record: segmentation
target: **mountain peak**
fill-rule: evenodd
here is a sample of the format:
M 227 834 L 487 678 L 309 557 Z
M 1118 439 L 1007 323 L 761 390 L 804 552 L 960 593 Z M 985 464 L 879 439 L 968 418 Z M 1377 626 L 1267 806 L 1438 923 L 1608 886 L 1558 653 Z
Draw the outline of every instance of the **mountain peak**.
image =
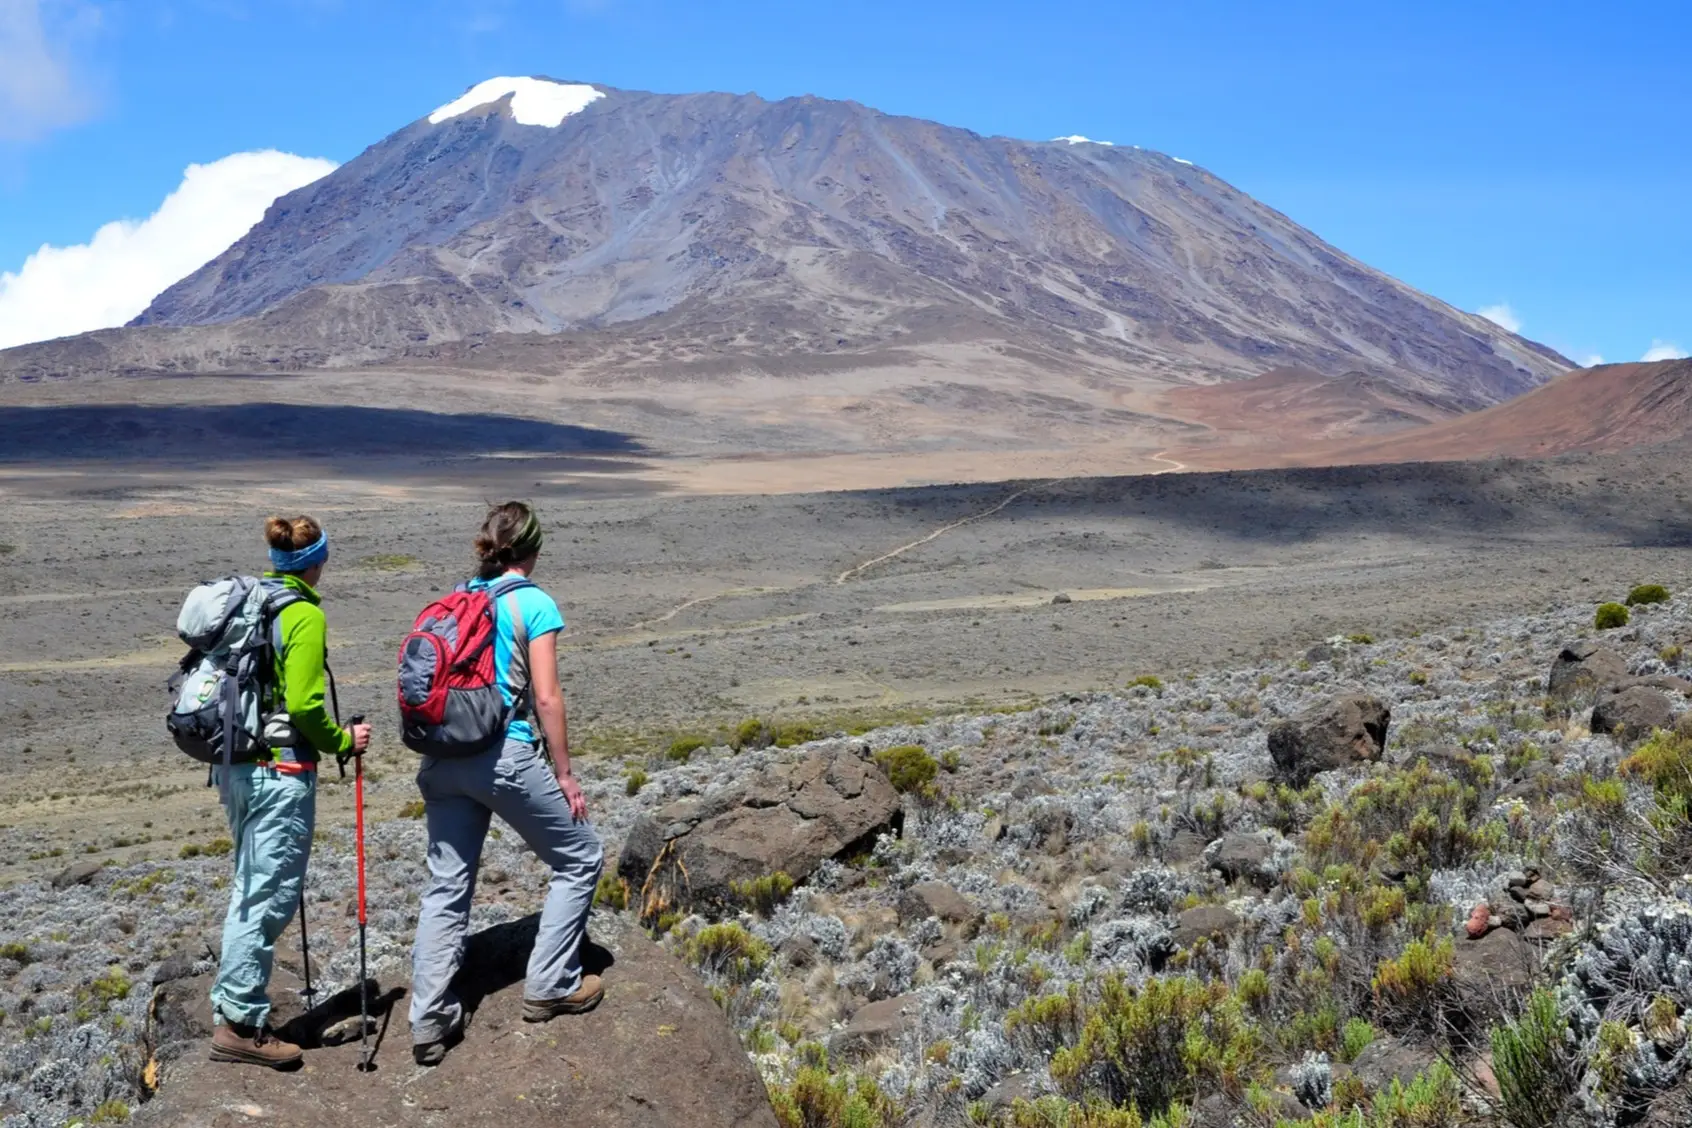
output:
M 488 79 L 473 86 L 459 98 L 433 111 L 427 119 L 430 124 L 439 124 L 477 108 L 509 97 L 512 117 L 518 124 L 551 128 L 556 128 L 566 119 L 605 95 L 592 85 L 565 83 L 534 77 L 501 76 Z

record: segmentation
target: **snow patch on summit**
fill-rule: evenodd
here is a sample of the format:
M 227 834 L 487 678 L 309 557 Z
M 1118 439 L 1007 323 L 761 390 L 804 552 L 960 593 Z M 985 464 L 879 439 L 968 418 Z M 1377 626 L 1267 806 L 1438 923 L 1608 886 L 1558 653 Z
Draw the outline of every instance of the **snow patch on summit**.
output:
M 1080 144 L 1096 144 L 1108 146 L 1113 146 L 1113 143 L 1106 141 L 1097 141 L 1081 135 L 1071 135 L 1054 138 L 1053 142 L 1063 142 L 1071 145 Z
M 555 128 L 567 117 L 581 111 L 605 94 L 589 85 L 557 83 L 529 77 L 494 77 L 477 84 L 459 98 L 435 110 L 427 119 L 430 124 L 437 124 L 511 95 L 511 116 L 518 124 Z

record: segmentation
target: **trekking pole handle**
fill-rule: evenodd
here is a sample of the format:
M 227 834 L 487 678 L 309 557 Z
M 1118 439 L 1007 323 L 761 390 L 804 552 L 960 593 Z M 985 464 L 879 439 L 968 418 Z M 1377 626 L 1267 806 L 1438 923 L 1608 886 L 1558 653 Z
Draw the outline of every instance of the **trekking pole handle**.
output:
M 348 757 L 357 754 L 349 753 L 347 754 L 337 754 L 337 764 L 339 775 L 343 780 L 346 776 L 345 765 Z M 365 714 L 354 714 L 345 722 L 345 727 L 349 729 L 353 726 L 365 723 Z

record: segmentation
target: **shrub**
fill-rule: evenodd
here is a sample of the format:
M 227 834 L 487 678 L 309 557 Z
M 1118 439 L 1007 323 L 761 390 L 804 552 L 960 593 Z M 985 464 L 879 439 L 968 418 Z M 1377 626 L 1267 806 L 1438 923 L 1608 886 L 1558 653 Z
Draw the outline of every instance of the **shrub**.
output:
M 638 794 L 648 781 L 648 774 L 642 769 L 637 767 L 629 770 L 625 778 L 625 795 L 632 797 Z
M 1371 1024 L 1360 1018 L 1353 1018 L 1346 1021 L 1340 1035 L 1340 1056 L 1342 1061 L 1348 1063 L 1353 1062 L 1374 1040 L 1375 1032 Z
M 407 802 L 403 805 L 398 813 L 398 817 L 404 819 L 417 820 L 423 817 L 425 810 L 425 803 L 421 798 Z
M 1525 1010 L 1517 1019 L 1491 1031 L 1494 1073 L 1499 1086 L 1501 1110 L 1511 1128 L 1554 1128 L 1564 1123 L 1580 1083 L 1582 1069 L 1567 1040 L 1568 1023 L 1560 1012 L 1555 993 L 1541 987 L 1530 996 Z
M 999 1122 L 1007 1128 L 1182 1128 L 1193 1123 L 1191 1116 L 1182 1105 L 1174 1106 L 1164 1115 L 1145 1120 L 1135 1108 L 1118 1108 L 1097 1100 L 1077 1103 L 1052 1095 L 1032 1101 L 1020 1097 L 1014 1101 L 1006 1118 Z
M 229 837 L 219 837 L 206 844 L 204 848 L 204 854 L 212 856 L 226 856 L 232 852 L 234 844 Z
M 120 967 L 113 965 L 91 983 L 89 989 L 93 998 L 106 1005 L 127 998 L 132 988 L 132 982 Z
M 730 741 L 731 747 L 737 752 L 749 749 L 767 748 L 773 741 L 773 735 L 764 721 L 758 718 L 747 718 L 737 727 Z
M 27 945 L 21 942 L 12 941 L 0 944 L 0 959 L 8 959 L 26 965 L 32 961 Z
M 773 743 L 780 748 L 790 748 L 820 739 L 823 733 L 814 726 L 803 722 L 782 722 L 776 726 L 772 734 Z
M 1420 687 L 1425 686 L 1429 683 L 1429 677 L 1427 673 L 1421 670 L 1412 670 L 1407 677 L 1409 684 Z
M 1601 631 L 1619 628 L 1628 625 L 1630 616 L 1627 608 L 1621 604 L 1613 602 L 1607 602 L 1599 606 L 1595 614 L 1594 624 L 1596 629 Z
M 630 892 L 628 882 L 613 874 L 605 873 L 600 877 L 595 891 L 594 902 L 595 906 L 603 906 L 616 911 L 621 911 L 627 908 Z
M 1176 1102 L 1221 1089 L 1238 1093 L 1261 1057 L 1261 1035 L 1244 1017 L 1237 1000 L 1221 982 L 1203 983 L 1193 978 L 1153 978 L 1137 989 L 1114 973 L 1100 981 L 1096 1000 L 1082 1005 L 1075 1017 L 1080 1022 L 1079 1036 L 1052 1054 L 1050 1073 L 1061 1095 L 1078 1102 L 1099 1101 L 1118 1107 L 1132 1105 L 1154 1116 L 1166 1113 Z
M 1144 674 L 1131 679 L 1127 684 L 1126 688 L 1131 689 L 1139 687 L 1144 687 L 1161 695 L 1164 685 L 1160 678 L 1151 674 Z
M 890 1128 L 902 1122 L 902 1111 L 895 1101 L 882 1092 L 873 1078 L 846 1073 L 831 1074 L 825 1065 L 806 1065 L 799 1070 L 790 1084 L 769 1086 L 770 1101 L 782 1128 Z
M 1663 603 L 1669 600 L 1670 594 L 1665 587 L 1659 584 L 1640 584 L 1631 589 L 1626 599 L 1626 605 L 1630 607 L 1637 606 Z
M 939 763 L 919 745 L 902 745 L 888 748 L 876 753 L 874 758 L 886 773 L 892 786 L 900 793 L 925 792 L 931 787 L 939 772 Z
M 794 879 L 783 871 L 745 881 L 730 881 L 730 889 L 733 896 L 751 910 L 765 916 L 790 895 L 795 885 Z
M 702 970 L 733 983 L 748 983 L 767 967 L 772 957 L 770 946 L 737 923 L 728 922 L 706 926 L 687 940 L 685 951 L 688 960 Z
M 94 1109 L 86 1123 L 90 1125 L 115 1124 L 126 1122 L 130 1116 L 130 1108 L 126 1102 L 115 1098 L 106 1100 Z
M 708 741 L 704 738 L 692 735 L 685 735 L 676 738 L 672 741 L 666 753 L 667 759 L 676 762 L 688 762 L 694 752 L 708 747 Z
M 1431 1030 L 1437 1027 L 1441 1001 L 1445 994 L 1454 964 L 1454 946 L 1449 936 L 1430 942 L 1426 940 L 1412 940 L 1398 957 L 1380 961 L 1371 985 L 1384 1012 L 1406 1025 Z
M 1367 646 L 1374 643 L 1373 637 L 1367 633 L 1361 632 L 1347 635 L 1347 641 L 1355 645 Z

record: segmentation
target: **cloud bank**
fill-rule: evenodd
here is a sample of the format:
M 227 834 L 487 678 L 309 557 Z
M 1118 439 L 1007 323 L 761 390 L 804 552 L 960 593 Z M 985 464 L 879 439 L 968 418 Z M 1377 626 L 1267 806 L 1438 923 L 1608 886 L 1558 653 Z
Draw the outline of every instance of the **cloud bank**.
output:
M 1689 355 L 1687 351 L 1675 343 L 1659 339 L 1656 339 L 1642 357 L 1642 361 L 1650 362 L 1685 358 Z
M 1477 311 L 1478 315 L 1492 322 L 1511 333 L 1520 333 L 1524 323 L 1507 303 L 1500 303 L 1495 305 L 1484 307 Z
M 0 141 L 29 142 L 55 129 L 83 120 L 94 107 L 82 84 L 73 78 L 71 66 L 61 44 L 53 42 L 46 25 L 40 0 L 0 0 Z
M 274 199 L 324 176 L 336 167 L 331 161 L 270 150 L 238 153 L 207 164 L 188 166 L 180 184 L 146 220 L 120 220 L 102 225 L 87 243 L 66 247 L 42 246 L 15 272 L 0 273 L 0 348 L 121 325 L 136 317 L 160 292 L 220 254 L 258 222 Z

